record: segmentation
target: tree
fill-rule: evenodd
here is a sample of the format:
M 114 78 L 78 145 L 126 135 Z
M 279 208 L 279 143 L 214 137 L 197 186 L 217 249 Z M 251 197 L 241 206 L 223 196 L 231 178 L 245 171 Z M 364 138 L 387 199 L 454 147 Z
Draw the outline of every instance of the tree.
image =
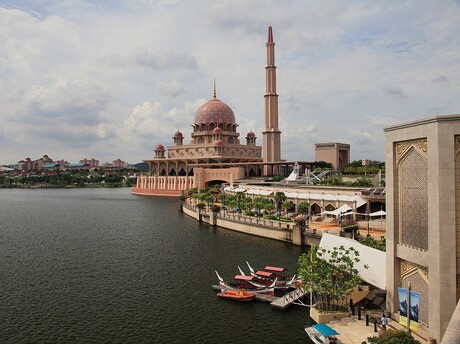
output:
M 321 312 L 342 310 L 347 303 L 347 296 L 355 286 L 360 285 L 361 280 L 354 265 L 360 261 L 358 251 L 352 247 L 347 249 L 343 246 L 335 247 L 331 250 L 327 250 L 316 246 L 312 246 L 308 254 L 305 253 L 299 257 L 298 264 L 299 268 L 298 271 L 303 283 L 302 287 L 307 291 L 311 292 L 315 299 L 315 307 Z
M 285 201 L 282 205 L 281 208 L 282 206 L 282 208 L 286 213 L 289 212 L 289 211 L 294 209 L 294 207 L 295 207 L 293 203 L 289 201 Z
M 276 192 L 274 197 L 276 206 L 276 210 L 278 211 L 282 210 L 281 209 L 282 204 L 286 201 L 287 198 L 284 192 Z
M 305 215 L 308 214 L 309 210 L 309 206 L 310 206 L 308 202 L 307 201 L 303 201 L 298 204 L 297 209 L 298 213 Z

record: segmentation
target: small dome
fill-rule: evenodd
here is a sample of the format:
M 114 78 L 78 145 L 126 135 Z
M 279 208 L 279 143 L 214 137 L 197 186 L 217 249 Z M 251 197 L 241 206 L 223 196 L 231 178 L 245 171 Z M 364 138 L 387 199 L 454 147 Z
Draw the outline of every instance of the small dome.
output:
M 215 129 L 214 127 L 213 133 L 216 134 L 221 134 L 222 133 L 222 129 L 220 127 L 216 127 Z
M 251 130 L 252 131 L 248 132 L 247 137 L 255 137 L 255 133 Z
M 223 146 L 223 141 L 220 139 L 215 141 L 215 146 Z
M 174 134 L 173 138 L 182 138 L 183 136 L 183 135 L 180 131 L 176 131 Z
M 157 145 L 155 150 L 160 151 L 164 151 L 165 149 L 163 145 L 161 144 L 159 144 Z
M 226 104 L 222 102 L 216 98 L 214 98 L 204 104 L 197 110 L 194 121 L 194 124 L 222 123 L 226 123 L 235 124 L 235 117 L 233 112 L 231 108 Z

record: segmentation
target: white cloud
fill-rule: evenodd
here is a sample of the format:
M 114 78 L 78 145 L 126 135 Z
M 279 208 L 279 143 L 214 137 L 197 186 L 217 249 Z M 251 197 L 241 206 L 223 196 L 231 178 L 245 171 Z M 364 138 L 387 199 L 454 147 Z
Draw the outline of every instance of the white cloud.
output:
M 23 1 L 4 0 L 0 6 L 0 95 L 2 132 L 0 149 L 1 163 L 12 163 L 29 156 L 33 158 L 44 155 L 75 161 L 90 155 L 102 161 L 110 161 L 118 157 L 133 163 L 151 156 L 153 147 L 160 142 L 166 146 L 172 143 L 171 136 L 179 128 L 188 139 L 196 108 L 212 96 L 212 81 L 216 78 L 219 98 L 234 109 L 242 139 L 251 128 L 262 142 L 264 107 L 267 26 L 273 25 L 275 43 L 283 159 L 314 160 L 314 143 L 329 141 L 351 143 L 352 159 L 384 160 L 384 126 L 434 115 L 459 112 L 460 69 L 458 63 L 460 52 L 460 7 L 459 2 L 402 1 L 393 0 L 383 3 L 356 0 L 319 2 L 288 0 L 249 1 L 241 0 L 212 2 L 167 0 L 95 1 Z

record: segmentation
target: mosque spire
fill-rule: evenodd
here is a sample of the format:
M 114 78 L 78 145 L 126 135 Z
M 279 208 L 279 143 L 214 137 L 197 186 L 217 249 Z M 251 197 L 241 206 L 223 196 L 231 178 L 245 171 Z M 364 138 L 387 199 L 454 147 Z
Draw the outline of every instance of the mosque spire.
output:
M 217 99 L 216 96 L 216 82 L 214 77 L 214 84 L 213 95 L 213 99 Z
M 272 26 L 269 26 L 268 31 L 268 36 L 267 43 L 273 43 L 273 37 Z

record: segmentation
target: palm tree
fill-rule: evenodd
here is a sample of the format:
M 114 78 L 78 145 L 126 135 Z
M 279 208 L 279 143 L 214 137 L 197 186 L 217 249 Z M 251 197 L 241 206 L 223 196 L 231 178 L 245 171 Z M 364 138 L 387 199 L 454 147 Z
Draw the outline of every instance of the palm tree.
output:
M 284 192 L 276 192 L 274 198 L 275 198 L 276 208 L 277 211 L 280 211 L 282 205 L 286 200 L 287 198 Z

